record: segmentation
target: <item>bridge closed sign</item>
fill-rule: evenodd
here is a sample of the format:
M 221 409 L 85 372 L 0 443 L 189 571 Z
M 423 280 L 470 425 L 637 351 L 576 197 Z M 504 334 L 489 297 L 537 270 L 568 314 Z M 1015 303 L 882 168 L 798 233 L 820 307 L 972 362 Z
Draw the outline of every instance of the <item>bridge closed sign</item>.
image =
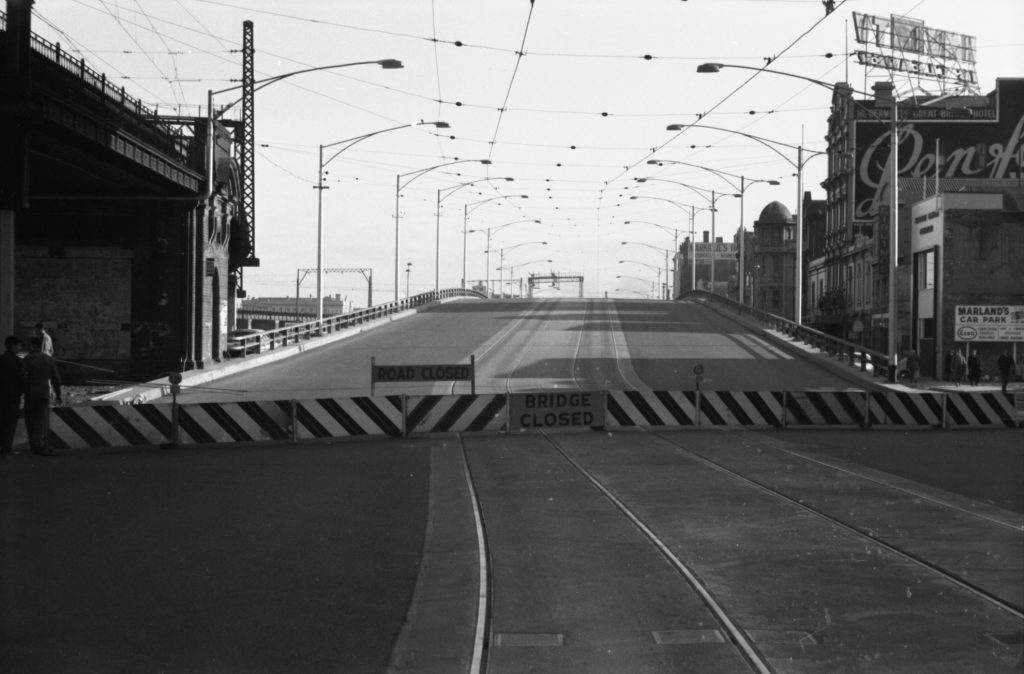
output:
M 592 392 L 553 392 L 513 393 L 509 395 L 509 426 L 511 430 L 603 427 L 605 422 L 605 395 L 604 391 Z

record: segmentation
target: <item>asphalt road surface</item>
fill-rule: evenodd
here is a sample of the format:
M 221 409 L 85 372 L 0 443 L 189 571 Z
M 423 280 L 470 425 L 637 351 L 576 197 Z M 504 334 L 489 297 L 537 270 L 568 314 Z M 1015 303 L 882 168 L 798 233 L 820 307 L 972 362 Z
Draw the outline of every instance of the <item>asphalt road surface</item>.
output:
M 737 322 L 698 303 L 609 300 L 560 300 L 507 301 L 464 300 L 430 307 L 410 316 L 291 358 L 217 380 L 201 390 L 185 390 L 180 399 L 184 403 L 231 399 L 280 399 L 367 395 L 371 392 L 370 363 L 393 365 L 469 363 L 475 355 L 477 393 L 538 390 L 549 388 L 667 390 L 691 389 L 694 385 L 693 366 L 704 366 L 703 388 L 732 391 L 830 389 L 865 385 L 793 355 Z M 469 382 L 451 384 L 407 383 L 377 385 L 377 394 L 469 392 Z

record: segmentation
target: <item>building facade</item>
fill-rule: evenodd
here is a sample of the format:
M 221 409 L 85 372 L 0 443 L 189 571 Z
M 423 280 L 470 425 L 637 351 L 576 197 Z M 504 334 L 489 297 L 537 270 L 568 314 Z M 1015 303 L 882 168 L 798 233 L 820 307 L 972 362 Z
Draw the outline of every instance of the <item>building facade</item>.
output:
M 1014 357 L 1021 356 L 1024 345 L 1024 192 L 1017 186 L 1007 191 L 961 192 L 940 193 L 913 205 L 911 209 L 912 301 L 911 345 L 921 356 L 922 375 L 944 377 L 945 356 L 950 350 L 977 351 L 982 363 L 982 373 L 992 377 L 997 373 L 996 361 L 1005 350 Z
M 804 293 L 804 322 L 843 338 L 883 352 L 887 350 L 891 318 L 895 321 L 897 354 L 921 346 L 917 331 L 921 328 L 914 314 L 914 258 L 911 252 L 912 204 L 951 191 L 1003 189 L 1016 179 L 1019 190 L 1024 139 L 1024 79 L 998 79 L 996 89 L 986 96 L 972 95 L 922 96 L 898 101 L 891 82 L 876 83 L 873 98 L 864 98 L 845 83 L 835 84 L 828 133 L 828 176 L 823 183 L 827 199 L 824 248 L 807 271 L 808 282 L 815 285 Z M 896 237 L 890 236 L 891 205 L 894 199 L 897 205 Z M 894 273 L 895 316 L 890 316 L 890 275 Z M 898 253 L 894 264 L 889 252 L 894 244 Z

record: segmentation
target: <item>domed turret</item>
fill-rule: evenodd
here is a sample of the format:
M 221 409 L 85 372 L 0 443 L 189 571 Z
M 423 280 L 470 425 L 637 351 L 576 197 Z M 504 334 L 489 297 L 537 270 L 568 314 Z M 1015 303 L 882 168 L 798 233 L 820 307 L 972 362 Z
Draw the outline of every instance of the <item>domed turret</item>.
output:
M 787 222 L 792 220 L 792 216 L 790 211 L 785 205 L 778 201 L 772 201 L 762 210 L 758 219 L 762 222 Z

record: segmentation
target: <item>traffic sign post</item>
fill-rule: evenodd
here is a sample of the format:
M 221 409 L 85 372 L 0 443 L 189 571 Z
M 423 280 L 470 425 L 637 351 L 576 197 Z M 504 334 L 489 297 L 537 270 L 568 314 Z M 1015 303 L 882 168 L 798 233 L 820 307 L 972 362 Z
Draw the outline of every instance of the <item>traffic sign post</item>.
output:
M 371 395 L 374 395 L 376 382 L 389 383 L 467 381 L 471 381 L 471 393 L 475 395 L 475 355 L 471 355 L 469 364 L 392 365 L 376 365 L 375 357 L 371 357 Z

